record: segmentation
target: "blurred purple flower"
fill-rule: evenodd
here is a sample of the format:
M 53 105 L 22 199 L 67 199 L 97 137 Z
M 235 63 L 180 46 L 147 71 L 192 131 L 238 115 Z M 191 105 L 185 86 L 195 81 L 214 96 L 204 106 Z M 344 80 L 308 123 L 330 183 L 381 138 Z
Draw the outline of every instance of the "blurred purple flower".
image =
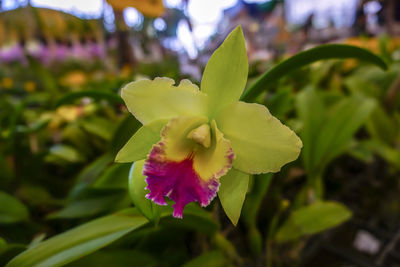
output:
M 7 46 L 0 49 L 0 62 L 8 63 L 11 62 L 17 61 L 26 62 L 25 54 L 24 51 L 23 47 L 19 44 L 15 44 L 13 45 Z

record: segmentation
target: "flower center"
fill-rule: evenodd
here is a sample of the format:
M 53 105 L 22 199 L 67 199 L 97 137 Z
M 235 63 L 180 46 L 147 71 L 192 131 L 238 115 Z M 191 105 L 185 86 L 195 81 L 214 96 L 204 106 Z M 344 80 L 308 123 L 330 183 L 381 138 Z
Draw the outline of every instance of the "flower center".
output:
M 209 148 L 211 144 L 211 139 L 210 128 L 209 124 L 202 124 L 202 125 L 196 128 L 189 132 L 189 133 L 187 136 L 188 139 L 192 139 L 193 140 L 197 143 L 207 148 Z

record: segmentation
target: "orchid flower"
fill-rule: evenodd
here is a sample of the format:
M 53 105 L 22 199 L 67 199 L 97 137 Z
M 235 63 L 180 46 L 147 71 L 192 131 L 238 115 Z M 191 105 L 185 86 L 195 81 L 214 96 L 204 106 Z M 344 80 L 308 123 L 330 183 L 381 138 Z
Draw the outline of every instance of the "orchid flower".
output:
M 285 164 L 296 159 L 301 151 L 302 143 L 295 133 L 270 114 L 266 106 L 238 101 L 247 83 L 248 65 L 244 37 L 240 26 L 230 33 L 222 45 L 214 52 L 205 68 L 201 83 L 201 90 L 185 78 L 176 87 L 173 80 L 168 78 L 143 79 L 127 84 L 122 90 L 121 95 L 129 110 L 143 125 L 119 152 L 116 157 L 116 162 L 132 162 L 144 160 L 142 173 L 146 178 L 148 193 L 145 197 L 160 205 L 167 205 L 165 197 L 168 197 L 175 202 L 173 216 L 182 218 L 185 205 L 197 201 L 202 207 L 207 206 L 216 195 L 220 187 L 224 189 L 224 201 L 220 198 L 223 206 L 228 215 L 232 198 L 237 194 L 241 195 L 239 214 L 247 189 L 249 175 L 278 171 Z M 231 220 L 237 222 L 238 214 L 230 216 Z M 235 188 L 235 184 L 245 184 L 240 188 Z

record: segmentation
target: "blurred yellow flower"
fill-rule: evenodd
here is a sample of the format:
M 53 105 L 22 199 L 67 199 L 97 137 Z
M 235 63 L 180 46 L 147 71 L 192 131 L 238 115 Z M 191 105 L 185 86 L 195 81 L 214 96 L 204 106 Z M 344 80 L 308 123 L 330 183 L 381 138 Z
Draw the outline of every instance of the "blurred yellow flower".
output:
M 26 81 L 24 84 L 24 88 L 26 92 L 34 92 L 36 89 L 36 83 L 32 81 Z
M 71 122 L 75 120 L 80 114 L 80 108 L 75 106 L 61 106 L 63 107 L 59 107 L 56 112 L 57 114 L 58 115 L 66 121 Z
M 160 16 L 164 13 L 165 9 L 162 0 L 107 0 L 108 3 L 112 6 L 114 10 L 118 11 L 122 11 L 126 8 L 129 7 L 133 7 L 135 8 L 145 16 L 156 17 Z
M 79 87 L 86 83 L 87 79 L 87 78 L 84 72 L 82 71 L 73 71 L 62 77 L 60 83 L 65 86 Z
M 1 82 L 2 87 L 8 89 L 12 88 L 14 84 L 14 83 L 13 79 L 8 77 L 4 77 Z

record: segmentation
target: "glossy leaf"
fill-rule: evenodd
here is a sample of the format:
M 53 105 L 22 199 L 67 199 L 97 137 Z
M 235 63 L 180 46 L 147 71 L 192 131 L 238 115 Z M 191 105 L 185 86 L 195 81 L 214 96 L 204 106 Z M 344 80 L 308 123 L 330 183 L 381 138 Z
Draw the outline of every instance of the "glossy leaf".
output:
M 221 177 L 220 182 L 220 187 L 218 192 L 218 196 L 222 206 L 226 214 L 234 225 L 236 226 L 240 216 L 244 200 L 247 192 L 249 180 L 249 174 L 244 173 L 236 170 L 232 168 L 225 176 Z
M 275 237 L 277 242 L 283 242 L 292 240 L 300 237 L 304 235 L 308 235 L 317 233 L 339 225 L 349 219 L 352 215 L 351 211 L 341 204 L 336 202 L 330 201 L 324 202 L 320 201 L 294 211 L 280 228 Z
M 129 193 L 132 201 L 138 210 L 147 218 L 151 221 L 157 222 L 159 218 L 160 213 L 157 205 L 153 202 L 145 197 L 149 190 L 146 190 L 147 184 L 145 180 L 146 178 L 142 173 L 143 170 L 144 160 L 140 160 L 132 164 L 131 169 L 129 175 Z
M 97 250 L 107 245 L 133 230 L 146 224 L 147 220 L 134 209 L 127 210 L 103 217 L 81 225 L 68 231 L 48 239 L 34 247 L 23 252 L 9 262 L 6 267 L 28 267 L 35 266 L 48 267 L 60 266 L 73 261 Z
M 265 73 L 253 84 L 249 88 L 243 95 L 241 99 L 247 101 L 256 96 L 282 77 L 288 74 L 292 71 L 320 60 L 333 59 L 340 59 L 353 58 L 361 60 L 365 62 L 373 64 L 383 69 L 387 69 L 386 63 L 378 56 L 367 50 L 359 47 L 341 44 L 328 44 L 326 45 L 322 45 L 299 53 L 280 63 L 270 70 Z

